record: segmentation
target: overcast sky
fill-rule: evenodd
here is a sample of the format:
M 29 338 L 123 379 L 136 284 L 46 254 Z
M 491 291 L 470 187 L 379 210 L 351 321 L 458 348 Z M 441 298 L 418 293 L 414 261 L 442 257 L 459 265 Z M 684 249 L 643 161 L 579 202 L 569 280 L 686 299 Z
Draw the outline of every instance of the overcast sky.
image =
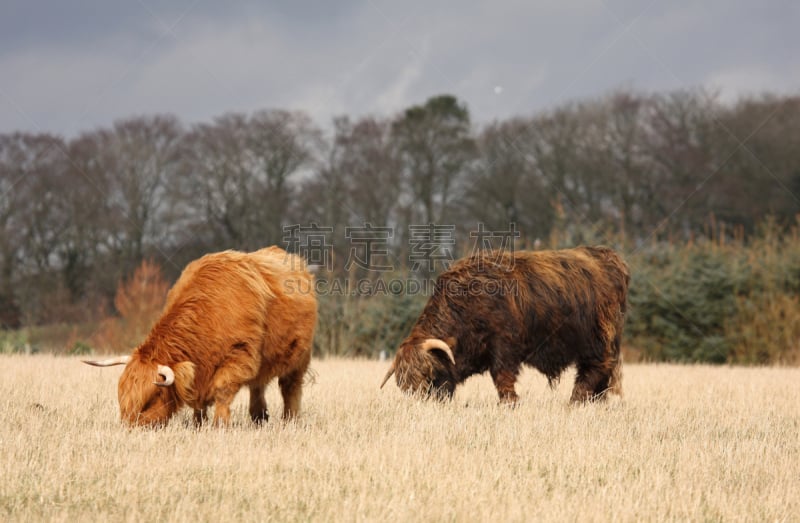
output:
M 0 7 L 0 133 L 16 130 L 55 132 L 69 136 L 133 115 L 167 112 L 176 114 L 186 123 L 209 120 L 226 112 L 273 108 L 304 109 L 322 126 L 334 115 L 392 114 L 435 94 L 452 93 L 467 103 L 475 121 L 483 123 L 513 115 L 527 115 L 568 100 L 601 95 L 618 88 L 660 91 L 702 85 L 718 89 L 725 100 L 766 90 L 800 95 L 800 1 L 755 2 L 751 0 L 707 1 L 454 1 L 450 2 L 373 0 L 248 2 L 132 0 L 2 0 Z

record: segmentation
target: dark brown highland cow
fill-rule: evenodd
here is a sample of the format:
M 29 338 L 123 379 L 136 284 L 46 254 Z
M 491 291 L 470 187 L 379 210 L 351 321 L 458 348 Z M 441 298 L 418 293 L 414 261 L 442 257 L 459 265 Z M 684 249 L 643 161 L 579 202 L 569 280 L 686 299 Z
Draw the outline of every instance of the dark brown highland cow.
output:
M 403 342 L 381 386 L 394 374 L 398 385 L 403 391 L 452 397 L 455 387 L 471 375 L 489 370 L 502 403 L 516 403 L 515 383 L 522 364 L 531 365 L 545 374 L 551 386 L 568 366 L 575 364 L 578 372 L 570 401 L 577 402 L 603 398 L 608 391 L 621 395 L 621 362 L 620 347 L 630 275 L 627 265 L 613 250 L 603 247 L 580 247 L 573 249 L 550 251 L 519 251 L 515 253 L 483 252 L 458 261 L 437 279 L 435 290 L 409 335 Z

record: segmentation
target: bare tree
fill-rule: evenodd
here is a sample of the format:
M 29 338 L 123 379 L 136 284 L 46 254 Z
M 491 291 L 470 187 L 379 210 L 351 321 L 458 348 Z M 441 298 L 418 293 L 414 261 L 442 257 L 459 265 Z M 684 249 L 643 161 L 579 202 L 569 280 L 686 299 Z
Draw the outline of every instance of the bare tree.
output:
M 550 192 L 547 182 L 536 168 L 535 161 L 529 156 L 526 138 L 531 128 L 530 120 L 520 118 L 492 124 L 484 128 L 477 140 L 479 161 L 474 164 L 467 177 L 463 194 L 464 210 L 463 221 L 484 223 L 493 230 L 505 230 L 512 223 L 517 224 L 517 228 L 526 234 L 526 239 L 530 242 L 548 235 L 552 226 L 554 214 L 554 195 Z
M 3 249 L 2 258 L 3 294 L 16 301 L 27 321 L 39 321 L 45 317 L 40 311 L 46 294 L 57 288 L 63 288 L 64 282 L 59 278 L 60 264 L 58 249 L 62 234 L 69 223 L 63 212 L 62 198 L 65 174 L 68 159 L 65 153 L 66 146 L 60 138 L 45 134 L 17 134 L 0 138 L 0 182 L 3 192 L 0 207 L 0 241 Z
M 605 179 L 608 183 L 607 188 L 613 206 L 611 210 L 623 233 L 641 234 L 646 227 L 643 214 L 657 196 L 652 183 L 655 174 L 652 164 L 652 159 L 646 149 L 646 137 L 645 119 L 648 107 L 647 100 L 641 97 L 622 92 L 612 96 L 604 106 L 605 131 L 608 162 Z
M 777 98 L 769 96 L 743 100 L 731 107 L 721 108 L 714 112 L 715 167 L 718 172 L 709 183 L 711 187 L 708 206 L 717 216 L 730 223 L 740 223 L 751 232 L 766 215 L 772 215 L 784 222 L 792 222 L 800 210 L 800 151 L 796 145 L 800 137 L 800 97 Z
M 296 187 L 292 176 L 300 177 L 303 170 L 310 168 L 320 144 L 320 133 L 305 114 L 285 111 L 261 111 L 250 117 L 243 114 L 229 114 L 219 118 L 212 124 L 197 125 L 186 139 L 187 167 L 182 183 L 184 198 L 188 198 L 193 208 L 201 211 L 204 224 L 196 229 L 196 234 L 208 237 L 208 241 L 216 248 L 231 248 L 251 249 L 282 242 L 283 228 Z
M 183 132 L 179 122 L 174 116 L 158 115 L 151 117 L 140 117 L 116 122 L 112 129 L 103 129 L 81 136 L 75 146 L 79 158 L 73 161 L 77 174 L 89 181 L 94 189 L 102 194 L 107 221 L 102 225 L 109 231 L 105 242 L 122 270 L 121 276 L 133 270 L 144 257 L 147 249 L 158 248 L 174 234 L 172 227 L 172 202 L 167 200 L 167 188 L 175 182 L 180 168 L 180 143 Z M 80 157 L 78 150 L 87 153 L 89 157 Z
M 570 212 L 570 219 L 575 220 L 586 220 L 591 214 L 592 208 L 595 204 L 591 200 L 587 204 L 587 197 L 591 197 L 593 192 L 586 187 L 587 175 L 585 170 L 586 159 L 581 154 L 581 144 L 585 152 L 586 144 L 581 138 L 582 124 L 578 108 L 573 105 L 568 105 L 550 112 L 546 112 L 533 118 L 529 125 L 529 131 L 522 140 L 516 139 L 517 147 L 521 148 L 534 164 L 537 175 L 545 182 L 549 193 L 558 206 L 566 206 Z
M 437 96 L 392 118 L 336 119 L 328 141 L 304 113 L 277 110 L 225 115 L 210 123 L 196 125 L 187 133 L 173 116 L 153 116 L 123 120 L 68 141 L 46 134 L 0 134 L 0 325 L 56 321 L 86 321 L 88 311 L 111 302 L 118 282 L 146 257 L 159 253 L 168 278 L 177 274 L 185 262 L 206 252 L 227 248 L 251 249 L 284 242 L 283 224 L 331 226 L 335 259 L 343 261 L 351 248 L 343 233 L 347 225 L 396 226 L 391 246 L 396 263 L 409 247 L 408 224 L 456 224 L 458 234 L 479 221 L 494 230 L 515 222 L 529 244 L 553 231 L 568 232 L 557 240 L 570 243 L 595 240 L 576 230 L 585 225 L 600 231 L 623 230 L 632 242 L 678 231 L 686 236 L 703 231 L 711 216 L 752 231 L 769 214 L 786 224 L 800 214 L 800 97 L 748 97 L 735 104 L 720 104 L 711 92 L 691 90 L 657 94 L 620 92 L 592 100 L 565 104 L 529 117 L 496 122 L 474 134 L 466 107 L 452 96 Z M 362 308 L 345 302 L 338 311 L 359 317 Z
M 392 212 L 398 201 L 398 194 L 401 188 L 401 165 L 399 156 L 391 140 L 391 124 L 386 120 L 379 120 L 372 118 L 365 118 L 352 124 L 347 119 L 337 120 L 335 142 L 341 150 L 338 160 L 338 169 L 345 173 L 348 189 L 349 205 L 357 220 L 380 225 L 388 225 L 393 222 Z
M 469 112 L 454 96 L 443 95 L 431 98 L 423 105 L 410 107 L 393 124 L 392 135 L 401 155 L 405 182 L 409 190 L 411 200 L 408 204 L 411 210 L 411 219 L 429 223 L 443 223 L 453 218 L 452 205 L 460 181 L 474 157 L 475 145 L 471 132 Z
M 700 90 L 696 91 L 677 91 L 665 94 L 654 94 L 647 100 L 646 133 L 646 151 L 652 162 L 653 170 L 650 176 L 637 180 L 642 189 L 639 203 L 644 223 L 639 235 L 648 236 L 654 232 L 671 230 L 686 233 L 701 226 L 708 212 L 708 191 L 703 188 L 704 181 L 714 177 L 717 152 L 714 137 L 716 125 L 712 122 L 714 115 L 719 109 L 714 94 Z M 726 153 L 719 151 L 721 159 L 730 154 L 732 148 Z

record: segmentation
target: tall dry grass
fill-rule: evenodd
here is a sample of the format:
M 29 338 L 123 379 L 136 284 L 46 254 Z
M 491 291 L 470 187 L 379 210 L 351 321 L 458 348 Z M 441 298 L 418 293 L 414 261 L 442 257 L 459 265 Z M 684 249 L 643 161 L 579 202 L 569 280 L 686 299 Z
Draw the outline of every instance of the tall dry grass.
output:
M 286 425 L 274 419 L 264 428 L 253 428 L 247 419 L 245 395 L 236 398 L 232 428 L 193 430 L 186 411 L 163 430 L 127 430 L 117 421 L 116 384 L 120 369 L 95 369 L 83 365 L 75 358 L 41 356 L 0 356 L 0 521 L 15 521 L 593 521 L 800 521 L 800 370 L 787 368 L 745 368 L 661 365 L 628 365 L 625 369 L 625 401 L 579 407 L 567 406 L 571 376 L 565 375 L 557 392 L 548 391 L 544 377 L 526 370 L 517 389 L 524 400 L 517 409 L 499 408 L 489 377 L 471 378 L 448 404 L 419 402 L 405 397 L 393 386 L 377 390 L 387 364 L 362 360 L 315 360 L 316 381 L 307 387 L 302 417 Z M 267 392 L 272 412 L 280 412 L 277 386 Z

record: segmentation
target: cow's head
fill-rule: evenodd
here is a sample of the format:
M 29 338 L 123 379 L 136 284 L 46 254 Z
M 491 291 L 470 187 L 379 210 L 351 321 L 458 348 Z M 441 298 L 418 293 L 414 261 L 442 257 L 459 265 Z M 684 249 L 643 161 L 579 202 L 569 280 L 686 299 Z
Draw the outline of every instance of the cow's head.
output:
M 88 364 L 101 367 L 124 364 L 125 368 L 119 380 L 118 391 L 121 419 L 131 426 L 163 426 L 179 408 L 193 397 L 194 371 L 194 364 L 187 362 L 178 363 L 173 368 L 150 361 L 142 361 L 135 352 L 134 355 L 98 361 L 83 361 Z
M 404 392 L 421 396 L 426 398 L 433 396 L 441 399 L 452 397 L 457 381 L 454 374 L 456 362 L 450 345 L 441 339 L 431 338 L 416 342 L 406 342 L 399 348 L 395 358 L 381 385 L 381 389 L 394 373 L 398 387 Z

